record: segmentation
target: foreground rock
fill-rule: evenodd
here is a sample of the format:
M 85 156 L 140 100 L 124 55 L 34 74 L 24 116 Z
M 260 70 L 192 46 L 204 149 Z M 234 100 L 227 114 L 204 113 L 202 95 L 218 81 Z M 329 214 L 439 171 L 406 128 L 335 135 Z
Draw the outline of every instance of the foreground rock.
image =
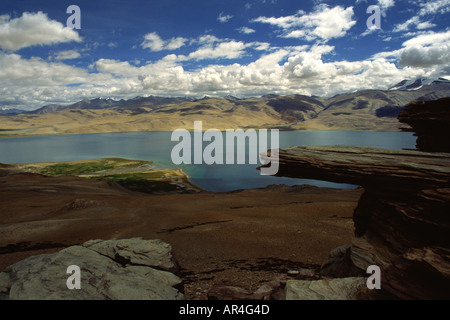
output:
M 432 101 L 416 101 L 406 106 L 407 107 L 398 114 L 398 121 L 408 124 L 412 129 L 417 137 L 416 147 L 420 150 L 430 152 L 450 152 L 450 129 L 450 98 L 444 98 Z
M 209 290 L 208 295 L 208 300 L 284 300 L 286 294 L 285 291 L 285 281 L 276 279 L 265 283 L 252 292 L 243 288 L 239 286 L 227 284 L 216 284 Z
M 280 164 L 279 176 L 316 179 L 353 184 L 364 187 L 364 192 L 354 213 L 355 235 L 349 253 L 352 264 L 363 273 L 371 265 L 378 265 L 381 269 L 382 291 L 389 297 L 408 299 L 450 299 L 450 199 L 450 153 L 427 153 L 418 151 L 394 150 L 348 146 L 307 146 L 280 150 L 279 160 Z M 338 261 L 345 264 L 346 248 L 341 248 Z M 340 273 L 329 264 L 326 269 L 335 274 Z M 354 268 L 347 265 L 347 269 L 354 273 Z M 338 276 L 350 276 L 342 273 Z
M 295 280 L 288 280 L 286 286 L 286 300 L 358 300 L 365 297 L 366 283 L 366 279 L 361 277 L 348 277 L 350 278 L 332 279 L 326 279 L 313 281 Z
M 0 273 L 0 298 L 15 300 L 73 300 L 77 299 L 92 300 L 176 300 L 184 298 L 183 294 L 176 288 L 181 282 L 180 278 L 173 273 L 177 270 L 177 265 L 173 257 L 170 245 L 159 240 L 143 240 L 139 238 L 120 240 L 101 240 L 89 241 L 80 246 L 72 246 L 53 254 L 45 254 L 29 257 L 7 268 L 4 272 Z M 72 265 L 80 266 L 81 273 L 81 290 L 69 290 L 66 283 L 71 274 L 67 274 L 67 268 Z

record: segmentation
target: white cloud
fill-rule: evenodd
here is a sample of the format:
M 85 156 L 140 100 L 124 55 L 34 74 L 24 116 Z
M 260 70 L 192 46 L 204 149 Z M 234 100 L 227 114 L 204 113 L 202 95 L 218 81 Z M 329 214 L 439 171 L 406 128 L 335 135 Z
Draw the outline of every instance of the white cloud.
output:
M 420 18 L 418 16 L 414 16 L 405 22 L 400 24 L 397 24 L 394 29 L 393 31 L 396 32 L 403 32 L 408 30 L 410 26 L 411 25 L 415 24 L 416 25 L 420 22 Z
M 255 30 L 251 28 L 247 27 L 243 26 L 245 27 L 238 28 L 237 30 L 241 33 L 246 34 L 250 34 L 255 32 Z
M 134 66 L 132 66 L 129 62 L 125 61 L 121 61 L 112 59 L 99 59 L 95 64 L 96 69 L 101 73 L 109 73 L 117 75 L 126 76 L 131 76 L 136 75 L 136 70 L 138 70 L 138 68 Z
M 339 38 L 345 36 L 348 30 L 356 24 L 356 22 L 353 18 L 353 7 L 344 8 L 340 6 L 330 8 L 326 5 L 321 4 L 317 6 L 315 11 L 307 15 L 303 10 L 294 15 L 275 18 L 277 17 L 259 17 L 251 21 L 255 22 L 266 23 L 281 28 L 283 31 L 282 37 L 291 38 L 302 38 L 311 41 L 311 40 L 320 39 L 324 41 L 327 41 L 333 38 Z
M 234 17 L 231 15 L 225 15 L 223 14 L 225 13 L 221 12 L 218 17 L 217 20 L 218 20 L 222 23 L 226 23 L 227 22 L 232 18 Z
M 450 0 L 430 0 L 432 1 L 421 2 L 420 4 L 421 8 L 418 15 L 422 16 L 426 15 L 443 14 L 450 12 Z
M 244 96 L 250 96 L 272 92 L 280 94 L 300 93 L 321 95 L 353 90 L 363 87 L 367 88 L 384 84 L 388 85 L 405 76 L 395 66 L 380 59 L 376 62 L 324 62 L 321 57 L 333 48 L 326 46 L 318 46 L 302 52 L 280 49 L 266 55 L 247 65 L 234 64 L 230 65 L 213 65 L 189 72 L 179 65 L 175 56 L 170 55 L 154 63 L 149 63 L 139 67 L 132 65 L 126 61 L 100 59 L 95 64 L 98 73 L 88 73 L 81 69 L 58 63 L 49 63 L 39 60 L 27 60 L 15 55 L 0 55 L 0 93 L 0 97 L 8 97 L 19 100 L 14 103 L 32 107 L 36 107 L 51 103 L 77 101 L 83 98 L 108 97 L 115 98 L 129 98 L 139 95 L 221 95 L 232 93 Z M 83 83 L 76 87 L 66 87 L 71 83 Z M 281 62 L 288 57 L 288 62 Z
M 204 35 L 196 39 L 191 40 L 191 44 L 201 45 L 194 51 L 193 51 L 186 56 L 182 55 L 177 56 L 177 61 L 195 60 L 199 61 L 202 60 L 225 59 L 236 59 L 248 54 L 247 49 L 252 49 L 258 51 L 271 51 L 272 49 L 270 43 L 257 41 L 245 43 L 245 42 L 232 39 L 220 39 L 213 35 Z
M 414 16 L 405 22 L 400 24 L 396 25 L 393 31 L 396 32 L 405 32 L 409 30 L 410 26 L 415 26 L 418 30 L 427 29 L 437 26 L 428 21 L 422 22 L 419 16 Z
M 378 0 L 378 4 L 376 4 L 380 7 L 381 13 L 382 16 L 386 16 L 386 13 L 388 9 L 396 5 L 394 0 Z
M 149 49 L 152 51 L 173 50 L 179 49 L 180 47 L 184 46 L 188 39 L 181 37 L 172 38 L 169 40 L 163 40 L 156 32 L 152 32 L 145 35 L 144 40 L 141 44 L 141 47 L 145 49 Z
M 447 42 L 450 40 L 450 31 L 445 31 L 447 32 L 434 33 L 436 32 L 431 32 L 417 36 L 417 37 L 410 39 L 401 44 L 405 47 L 416 45 L 416 44 L 421 45 L 429 45 Z
M 436 26 L 436 25 L 432 23 L 429 21 L 424 21 L 426 22 L 421 22 L 417 24 L 417 29 L 421 30 L 426 29 L 432 28 Z
M 15 54 L 0 54 L 0 103 L 7 103 L 27 108 L 40 106 L 51 103 L 74 102 L 84 98 L 107 97 L 117 99 L 148 95 L 177 96 L 192 95 L 196 96 L 232 94 L 242 96 L 253 96 L 266 93 L 289 94 L 295 93 L 320 96 L 352 91 L 359 89 L 376 88 L 383 89 L 403 79 L 427 74 L 427 70 L 418 67 L 412 68 L 399 68 L 392 62 L 381 56 L 361 61 L 342 61 L 326 62 L 323 57 L 332 53 L 335 47 L 327 45 L 307 46 L 275 49 L 246 65 L 235 63 L 228 65 L 210 65 L 191 71 L 185 71 L 177 55 L 171 54 L 158 61 L 137 66 L 125 61 L 106 59 L 99 59 L 95 64 L 95 72 L 90 73 L 80 68 L 69 66 L 59 62 L 49 62 L 39 59 L 24 59 Z M 257 43 L 240 43 L 236 41 L 214 43 L 209 54 L 220 56 L 220 48 L 227 52 L 226 57 L 232 57 L 243 53 L 245 48 L 255 48 Z M 200 52 L 194 51 L 199 58 L 205 56 Z M 81 84 L 74 87 L 67 86 L 74 83 Z
M 112 59 L 98 59 L 89 71 L 62 63 L 61 60 L 46 61 L 38 58 L 25 59 L 16 54 L 0 53 L 0 103 L 26 108 L 35 108 L 51 103 L 74 102 L 86 98 L 106 97 L 116 99 L 128 99 L 136 96 L 157 95 L 164 96 L 207 95 L 211 96 L 231 94 L 241 96 L 254 96 L 267 93 L 286 94 L 296 93 L 300 94 L 324 96 L 361 89 L 384 89 L 404 79 L 437 74 L 449 67 L 450 31 L 438 33 L 432 32 L 423 33 L 404 42 L 400 49 L 389 52 L 381 52 L 367 59 L 356 61 L 330 61 L 329 57 L 339 50 L 333 46 L 321 44 L 286 47 L 273 47 L 268 42 L 245 42 L 232 39 L 222 39 L 210 34 L 203 35 L 195 39 L 190 39 L 191 52 L 185 55 L 169 54 L 155 62 L 143 62 L 123 61 Z M 185 44 L 187 40 L 180 41 L 175 37 L 165 41 L 154 32 L 148 39 L 148 46 L 159 51 Z M 251 57 L 255 55 L 251 62 L 244 65 L 234 62 L 230 64 L 219 64 L 218 59 L 236 59 L 244 56 Z M 182 66 L 186 60 L 207 61 L 193 70 L 187 70 Z M 67 50 L 55 53 L 61 57 L 75 56 L 77 51 Z
M 185 45 L 185 44 L 188 40 L 188 39 L 181 37 L 175 37 L 177 38 L 172 38 L 172 39 L 166 42 L 166 44 L 165 48 L 168 50 L 175 50 L 180 48 Z
M 394 32 L 404 31 L 408 31 L 410 26 L 414 26 L 420 30 L 427 29 L 437 26 L 430 21 L 422 21 L 422 17 L 429 16 L 434 17 L 438 14 L 445 14 L 450 12 L 450 0 L 428 0 L 430 1 L 422 2 L 418 3 L 420 9 L 417 14 L 403 23 L 399 24 L 394 28 Z
M 197 39 L 199 40 L 194 40 L 191 42 L 196 42 L 200 44 L 209 44 L 222 41 L 222 40 L 213 35 L 207 34 L 202 36 L 201 36 Z
M 151 50 L 152 51 L 162 51 L 164 48 L 165 43 L 156 32 L 151 32 L 153 33 L 149 33 L 144 36 L 144 40 L 141 44 L 141 47 L 145 49 L 147 48 Z
M 285 70 L 293 76 L 299 79 L 308 79 L 316 77 L 323 79 L 326 79 L 331 76 L 335 74 L 337 68 L 331 63 L 324 63 L 322 60 L 322 54 L 328 53 L 332 51 L 335 47 L 327 46 L 315 46 L 309 51 L 305 51 L 300 53 L 293 57 L 289 58 L 287 63 L 284 66 Z
M 25 12 L 20 18 L 11 19 L 9 15 L 4 15 L 0 16 L 0 47 L 3 49 L 15 51 L 27 47 L 38 45 L 49 45 L 57 43 L 76 41 L 81 43 L 81 39 L 77 32 L 64 26 L 59 22 L 54 20 L 50 20 L 47 15 L 41 12 L 33 13 L 29 13 Z
M 23 59 L 19 54 L 12 54 L 0 53 L 0 94 L 1 104 L 5 100 L 13 100 L 16 106 L 26 109 L 39 107 L 51 103 L 64 103 L 68 101 L 77 101 L 86 97 L 105 96 L 108 90 L 111 92 L 111 86 L 115 85 L 116 81 L 110 75 L 90 73 L 83 69 L 70 66 L 60 62 L 47 62 L 39 58 Z M 80 84 L 85 83 L 87 84 L 74 87 L 67 86 L 75 83 Z M 109 84 L 107 89 L 104 84 Z
M 389 59 L 393 61 L 398 61 L 399 66 L 405 69 L 415 70 L 417 71 L 422 70 L 423 73 L 429 73 L 440 76 L 448 71 L 450 63 L 450 31 L 444 32 L 428 32 L 417 35 L 403 43 L 401 49 L 389 52 L 381 52 L 374 55 L 373 59 Z
M 437 66 L 448 66 L 450 63 L 450 31 L 448 31 L 439 33 L 431 32 L 417 36 L 404 42 L 403 47 L 399 55 L 399 65 L 403 66 L 407 66 L 427 68 Z
M 265 42 L 261 42 L 255 41 L 256 42 L 252 42 L 251 44 L 255 50 L 262 51 L 268 51 L 272 48 L 271 47 L 270 43 Z
M 410 67 L 420 71 L 422 67 L 422 72 L 431 72 L 436 75 L 440 75 L 441 72 L 445 72 L 446 68 L 450 65 L 450 31 L 437 33 L 433 32 L 422 33 L 404 42 L 401 49 L 389 52 L 380 52 L 374 55 L 373 59 L 389 59 L 393 61 L 398 61 L 399 67 Z
M 56 53 L 54 59 L 57 60 L 69 60 L 78 58 L 82 55 L 80 53 L 75 50 L 68 50 L 64 51 L 60 51 Z
M 444 43 L 443 44 L 430 46 L 429 47 L 425 46 L 417 45 L 405 48 L 400 55 L 399 66 L 411 66 L 416 67 L 429 68 L 437 65 L 441 65 L 450 64 L 450 44 Z
M 194 71 L 187 71 L 179 64 L 186 59 L 204 59 L 208 57 L 231 58 L 246 54 L 246 49 L 258 47 L 258 42 L 245 43 L 233 40 L 223 40 L 207 37 L 212 41 L 180 60 L 180 56 L 170 55 L 154 64 L 148 64 L 138 68 L 119 61 L 108 61 L 108 72 L 114 72 L 115 77 L 123 76 L 125 80 L 140 79 L 141 87 L 137 86 L 144 94 L 167 95 L 220 95 L 231 94 L 243 96 L 253 96 L 270 92 L 281 94 L 289 94 L 296 93 L 323 96 L 363 89 L 384 89 L 404 79 L 430 75 L 438 69 L 430 70 L 418 65 L 411 67 L 399 68 L 395 63 L 400 57 L 406 48 L 392 52 L 381 53 L 369 59 L 360 61 L 338 61 L 328 62 L 322 57 L 332 54 L 335 48 L 328 45 L 319 45 L 295 47 L 275 48 L 265 47 L 273 52 L 264 54 L 259 58 L 247 65 L 241 65 L 237 63 L 229 65 L 210 65 Z M 435 42 L 429 34 L 427 38 L 416 37 L 416 43 L 426 43 Z M 105 66 L 99 67 L 106 62 L 101 60 L 97 63 L 99 71 L 106 72 Z M 445 38 L 441 36 L 436 36 L 442 44 Z M 432 52 L 427 56 L 432 57 Z
M 202 60 L 207 59 L 216 59 L 220 58 L 225 59 L 235 59 L 241 57 L 245 53 L 246 45 L 241 41 L 237 41 L 233 40 L 231 41 L 223 42 L 216 44 L 209 44 L 202 47 L 195 51 L 190 53 L 187 58 L 188 59 Z

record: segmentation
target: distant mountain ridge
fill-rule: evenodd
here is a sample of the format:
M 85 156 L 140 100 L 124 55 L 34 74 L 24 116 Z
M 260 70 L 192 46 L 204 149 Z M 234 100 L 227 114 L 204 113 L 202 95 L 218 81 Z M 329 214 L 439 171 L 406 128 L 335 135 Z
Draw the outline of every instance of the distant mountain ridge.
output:
M 0 109 L 0 115 L 15 115 L 20 114 L 28 112 L 27 111 L 19 109 L 13 108 L 3 107 L 1 108 Z
M 385 95 L 384 100 L 391 102 L 398 107 L 402 107 L 413 100 L 431 100 L 447 96 L 438 93 L 434 95 L 429 91 L 431 85 L 435 89 L 430 91 L 447 91 L 450 81 L 443 78 L 419 78 L 414 80 L 404 80 L 391 87 L 387 90 L 363 90 L 350 93 L 340 94 L 330 98 L 313 97 L 297 94 L 286 96 L 281 96 L 273 94 L 267 94 L 258 99 L 269 100 L 269 105 L 273 106 L 276 110 L 283 109 L 292 109 L 293 97 L 298 101 L 300 109 L 305 106 L 304 101 L 307 105 L 316 104 L 321 105 L 326 109 L 333 106 L 343 104 L 355 99 L 354 96 L 363 97 L 363 100 L 377 99 L 376 96 Z M 84 110 L 89 109 L 93 110 L 98 109 L 113 109 L 118 108 L 125 109 L 129 109 L 146 107 L 154 110 L 167 105 L 178 104 L 189 102 L 204 101 L 212 98 L 207 96 L 199 99 L 184 97 L 160 97 L 156 96 L 142 97 L 139 96 L 128 100 L 123 99 L 119 100 L 96 98 L 91 100 L 85 99 L 69 105 L 59 105 L 55 104 L 47 105 L 32 111 L 2 108 L 0 113 L 7 114 L 18 114 L 23 113 L 38 114 L 42 114 L 54 112 L 66 109 L 80 109 Z M 391 97 L 397 91 L 418 91 L 410 101 L 408 98 L 404 101 L 397 101 Z M 248 100 L 253 100 L 259 98 L 240 98 L 229 95 L 222 98 L 231 102 L 244 103 Z M 358 108 L 362 108 L 365 104 L 359 99 L 354 107 Z
M 417 90 L 424 86 L 425 85 L 437 84 L 442 83 L 450 83 L 450 81 L 444 78 L 417 78 L 419 79 L 411 80 L 404 80 L 393 86 L 393 87 L 389 88 L 389 90 Z
M 420 79 L 421 82 L 405 80 L 396 85 L 394 90 L 363 90 L 350 93 L 341 94 L 328 98 L 295 94 L 286 96 L 270 95 L 253 98 L 240 98 L 229 96 L 222 98 L 206 97 L 199 99 L 188 98 L 146 97 L 138 97 L 127 100 L 98 99 L 80 101 L 67 106 L 49 105 L 28 113 L 17 115 L 3 116 L 0 128 L 2 135 L 32 135 L 113 132 L 148 131 L 172 131 L 179 128 L 191 129 L 194 121 L 203 120 L 203 129 L 212 128 L 221 130 L 237 128 L 277 128 L 281 130 L 335 130 L 362 131 L 366 130 L 387 131 L 399 131 L 402 126 L 397 119 L 398 114 L 412 101 L 427 101 L 450 97 L 450 81 L 443 79 Z
M 28 113 L 35 114 L 42 114 L 67 109 L 98 109 L 121 108 L 148 107 L 157 107 L 169 104 L 185 102 L 194 100 L 195 99 L 176 97 L 177 98 L 165 97 L 150 96 L 148 97 L 137 97 L 127 100 L 118 100 L 98 98 L 90 100 L 86 99 L 80 101 L 73 104 L 67 105 L 57 105 L 53 104 L 42 107 L 36 110 L 31 111 Z

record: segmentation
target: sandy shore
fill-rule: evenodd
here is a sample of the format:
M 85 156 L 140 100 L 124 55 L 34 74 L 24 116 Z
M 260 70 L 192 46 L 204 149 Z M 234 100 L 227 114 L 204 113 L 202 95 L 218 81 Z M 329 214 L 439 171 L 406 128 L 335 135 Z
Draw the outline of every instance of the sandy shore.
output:
M 32 255 L 54 251 L 92 239 L 114 239 L 140 237 L 147 239 L 160 239 L 171 244 L 185 279 L 184 289 L 187 299 L 206 299 L 206 294 L 213 284 L 224 283 L 238 285 L 251 290 L 256 289 L 261 283 L 285 276 L 287 271 L 301 267 L 318 268 L 327 258 L 330 251 L 336 247 L 350 242 L 353 235 L 353 211 L 363 190 L 341 190 L 310 187 L 277 187 L 228 193 L 210 193 L 153 195 L 130 191 L 111 181 L 96 181 L 74 177 L 58 177 L 54 178 L 28 173 L 0 177 L 0 272 L 13 263 Z

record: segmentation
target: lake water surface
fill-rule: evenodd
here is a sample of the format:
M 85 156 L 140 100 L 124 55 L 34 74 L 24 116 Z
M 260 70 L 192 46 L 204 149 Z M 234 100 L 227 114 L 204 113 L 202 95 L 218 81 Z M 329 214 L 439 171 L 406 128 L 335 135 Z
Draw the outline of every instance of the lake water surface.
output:
M 299 185 L 306 184 L 324 187 L 344 188 L 353 186 L 313 180 L 266 176 L 262 176 L 256 168 L 261 164 L 253 165 L 248 164 L 242 165 L 174 165 L 171 160 L 171 150 L 178 142 L 171 142 L 171 132 L 138 132 L 136 133 L 112 133 L 68 135 L 10 138 L 0 139 L 0 163 L 21 163 L 70 161 L 114 157 L 154 161 L 156 168 L 181 168 L 189 175 L 192 182 L 198 186 L 209 191 L 222 192 L 230 191 L 239 189 L 260 188 L 273 184 Z M 394 149 L 414 149 L 416 139 L 411 132 L 366 132 L 344 131 L 289 131 L 280 133 L 280 148 L 303 145 L 355 145 Z

